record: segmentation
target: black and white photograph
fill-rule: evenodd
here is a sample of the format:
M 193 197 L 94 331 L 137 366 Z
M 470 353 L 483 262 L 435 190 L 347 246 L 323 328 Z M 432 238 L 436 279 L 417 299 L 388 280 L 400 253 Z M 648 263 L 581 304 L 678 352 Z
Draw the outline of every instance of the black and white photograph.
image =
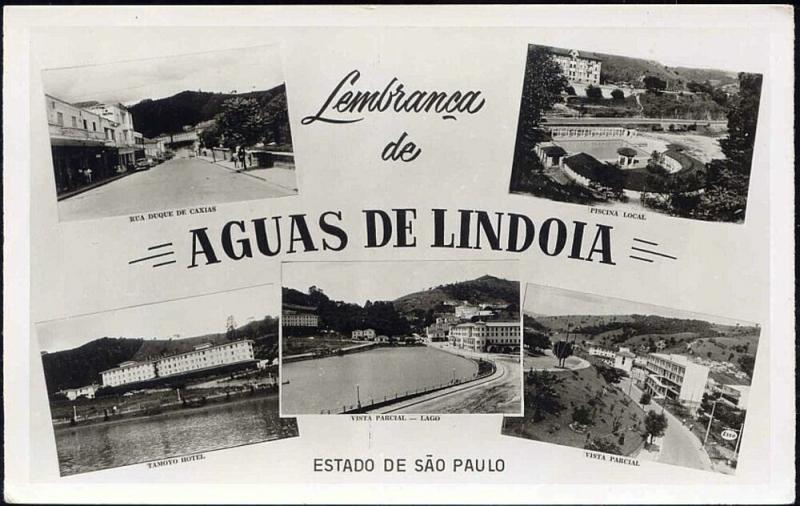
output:
M 528 47 L 509 192 L 564 202 L 608 208 L 609 214 L 627 211 L 640 214 L 650 212 L 704 221 L 742 223 L 745 219 L 762 84 L 761 74 L 693 67 L 690 58 L 674 63 L 593 52 L 584 48 L 560 48 L 532 44 Z
M 281 411 L 283 415 L 318 414 L 468 414 L 521 414 L 521 348 L 520 293 L 516 261 L 360 261 L 352 262 L 308 262 L 284 263 L 281 332 Z
M 528 283 L 523 306 L 525 417 L 504 419 L 502 434 L 647 461 L 733 475 L 737 467 L 755 362 L 761 330 L 758 324 Z
M 298 436 L 296 420 L 279 416 L 278 315 L 279 298 L 275 284 L 260 286 L 40 323 L 36 326 L 61 476 L 70 475 Z
M 279 44 L 169 56 L 155 54 L 150 59 L 89 63 L 85 65 L 46 69 L 42 73 L 52 158 L 52 166 L 60 221 L 82 220 L 294 195 L 298 193 L 286 94 Z

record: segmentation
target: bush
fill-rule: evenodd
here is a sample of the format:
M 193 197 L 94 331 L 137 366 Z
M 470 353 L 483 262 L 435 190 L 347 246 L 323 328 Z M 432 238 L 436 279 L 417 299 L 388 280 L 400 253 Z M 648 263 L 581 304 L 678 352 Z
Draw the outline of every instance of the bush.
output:
M 585 406 L 581 406 L 573 410 L 572 417 L 573 421 L 583 425 L 592 425 L 592 420 L 591 413 L 590 409 Z
M 616 100 L 620 100 L 624 99 L 624 92 L 620 89 L 614 89 L 611 93 L 612 98 Z
M 640 404 L 645 405 L 651 404 L 650 403 L 652 398 L 650 394 L 647 392 L 643 392 L 640 398 Z
M 586 96 L 591 99 L 602 99 L 602 90 L 598 87 L 596 87 L 592 85 L 590 85 L 586 90 Z
M 594 439 L 585 443 L 584 449 L 592 451 L 596 451 L 601 452 L 618 455 L 622 454 L 620 447 L 612 442 L 606 441 L 599 439 Z
M 575 87 L 569 86 L 566 89 L 566 93 L 570 96 L 576 96 L 576 92 L 574 88 Z

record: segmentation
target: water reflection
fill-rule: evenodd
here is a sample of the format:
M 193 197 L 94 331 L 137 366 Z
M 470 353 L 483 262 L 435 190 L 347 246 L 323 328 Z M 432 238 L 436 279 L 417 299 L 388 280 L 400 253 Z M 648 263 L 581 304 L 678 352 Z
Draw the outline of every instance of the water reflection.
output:
M 278 399 L 273 396 L 177 411 L 145 418 L 115 421 L 86 426 L 59 428 L 55 431 L 59 463 L 62 476 L 144 462 L 199 452 L 226 448 L 298 435 L 295 419 L 279 419 L 278 414 Z

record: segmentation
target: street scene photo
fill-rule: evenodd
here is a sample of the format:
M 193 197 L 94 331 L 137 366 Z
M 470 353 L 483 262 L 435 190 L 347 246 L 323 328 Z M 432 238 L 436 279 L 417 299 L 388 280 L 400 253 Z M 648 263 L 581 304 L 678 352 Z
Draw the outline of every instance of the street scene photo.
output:
M 60 471 L 63 476 L 298 436 L 296 419 L 280 418 L 278 402 L 278 294 L 274 285 L 262 286 L 39 323 L 36 327 L 40 348 Z
M 704 315 L 612 298 L 529 284 L 526 289 L 523 311 L 525 414 L 520 418 L 504 417 L 502 434 L 611 454 L 615 456 L 733 475 L 737 466 L 760 332 L 759 325 L 726 318 Z
M 274 45 L 173 56 L 158 55 L 138 61 L 104 62 L 46 70 L 42 72 L 59 217 L 61 222 L 128 215 L 293 195 L 298 193 L 286 96 L 279 47 Z
M 281 414 L 287 416 L 306 414 L 492 414 L 522 414 L 520 294 L 516 261 L 368 261 L 360 262 L 284 262 L 281 331 Z
M 762 75 L 686 66 L 667 66 L 657 61 L 591 52 L 583 49 L 550 47 L 530 44 L 528 49 L 509 192 L 559 201 L 607 208 L 607 214 L 630 212 L 641 214 L 647 211 L 697 220 L 742 223 L 745 217 L 762 83 Z

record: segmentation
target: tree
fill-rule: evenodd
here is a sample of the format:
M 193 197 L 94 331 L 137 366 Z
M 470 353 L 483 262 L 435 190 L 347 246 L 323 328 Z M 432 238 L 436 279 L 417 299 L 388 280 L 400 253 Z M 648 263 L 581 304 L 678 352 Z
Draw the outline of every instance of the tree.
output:
M 750 174 L 762 84 L 762 76 L 757 74 L 739 73 L 739 93 L 729 100 L 728 121 L 728 137 L 719 141 L 722 151 L 726 158 L 713 160 L 707 166 L 706 189 L 695 211 L 697 218 L 719 221 L 742 221 L 746 208 Z
M 559 414 L 563 408 L 557 388 L 564 381 L 554 374 L 544 371 L 531 371 L 526 376 L 525 398 L 527 407 L 531 409 L 533 416 L 533 421 L 536 422 L 543 420 L 546 414 Z
M 644 85 L 648 92 L 658 93 L 666 89 L 666 82 L 663 80 L 655 76 L 646 76 L 643 81 Z
M 611 95 L 613 99 L 618 100 L 622 100 L 626 97 L 624 97 L 624 93 L 621 89 L 615 88 L 617 89 L 612 90 Z
M 249 146 L 265 140 L 270 120 L 256 99 L 252 98 L 235 97 L 225 101 L 222 105 L 222 110 L 217 119 L 220 131 L 224 138 L 225 147 L 232 148 L 238 146 Z
M 743 372 L 745 372 L 748 376 L 752 377 L 754 369 L 755 361 L 755 357 L 751 355 L 743 355 L 738 358 L 738 363 Z
M 540 140 L 540 135 L 539 129 L 544 113 L 561 100 L 561 93 L 567 90 L 569 83 L 562 73 L 561 66 L 556 62 L 547 48 L 530 44 L 528 50 L 518 123 L 515 162 L 527 162 L 533 148 Z
M 664 414 L 658 414 L 653 411 L 649 411 L 646 416 L 644 422 L 644 434 L 649 444 L 652 443 L 653 439 L 664 435 L 668 424 Z
M 586 89 L 586 95 L 589 99 L 596 100 L 602 99 L 602 92 L 601 88 L 593 86 L 594 85 L 589 85 Z
M 215 123 L 203 129 L 200 135 L 200 140 L 203 147 L 210 148 L 216 147 L 220 145 L 221 135 L 220 130 L 218 126 L 215 121 Z
M 640 398 L 640 404 L 645 405 L 645 406 L 649 404 L 650 404 L 652 398 L 650 393 L 646 392 L 643 392 Z
M 614 384 L 618 384 L 622 378 L 629 376 L 624 370 L 618 369 L 614 367 L 607 366 L 600 364 L 596 364 L 595 366 L 598 372 L 603 378 L 607 383 Z
M 550 349 L 552 345 L 548 336 L 542 332 L 538 332 L 527 329 L 525 329 L 523 333 L 523 343 L 528 346 L 530 351 L 536 353 L 541 353 L 542 350 Z
M 566 359 L 573 354 L 573 345 L 565 341 L 559 341 L 553 345 L 553 354 L 557 357 L 558 361 L 558 367 L 564 367 Z
M 593 439 L 586 442 L 584 448 L 585 450 L 595 451 L 618 455 L 622 455 L 622 451 L 618 445 L 612 442 L 601 439 Z M 624 443 L 624 435 L 620 438 Z
M 591 425 L 593 422 L 591 415 L 591 410 L 585 406 L 581 406 L 574 409 L 572 415 L 572 420 L 582 425 Z

